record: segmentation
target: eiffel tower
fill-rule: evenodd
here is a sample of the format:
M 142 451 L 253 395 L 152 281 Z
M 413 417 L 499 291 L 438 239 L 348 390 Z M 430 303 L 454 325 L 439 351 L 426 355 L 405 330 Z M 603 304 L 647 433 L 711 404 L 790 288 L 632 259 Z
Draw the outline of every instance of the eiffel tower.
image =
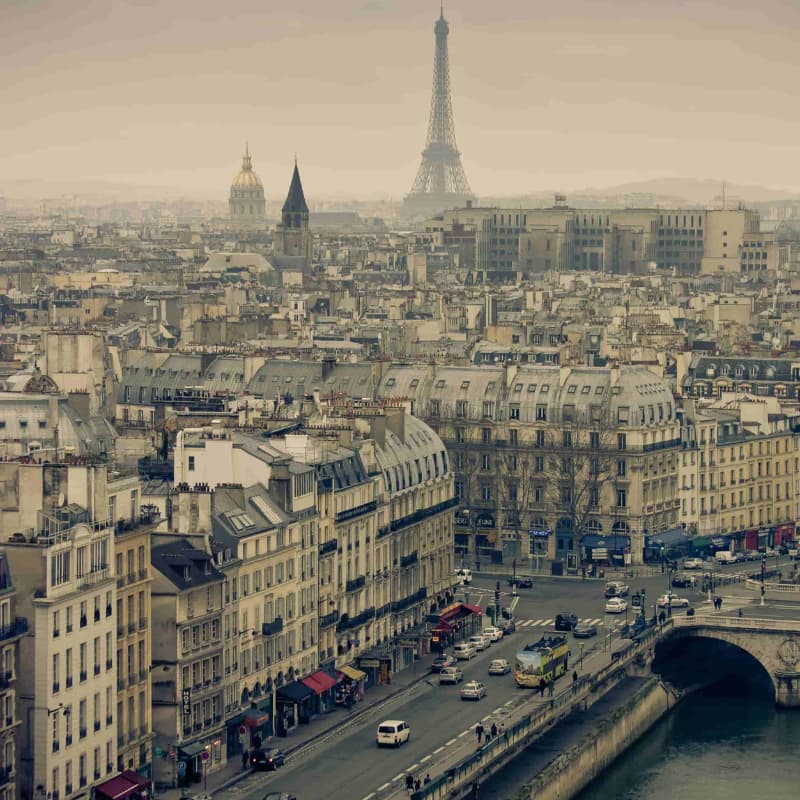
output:
M 422 154 L 422 161 L 409 194 L 405 197 L 402 210 L 403 216 L 416 218 L 433 215 L 449 208 L 463 207 L 474 199 L 461 163 L 455 137 L 451 99 L 448 48 L 449 26 L 443 15 L 443 6 L 435 26 L 435 50 L 434 73 L 430 115 L 426 146 Z

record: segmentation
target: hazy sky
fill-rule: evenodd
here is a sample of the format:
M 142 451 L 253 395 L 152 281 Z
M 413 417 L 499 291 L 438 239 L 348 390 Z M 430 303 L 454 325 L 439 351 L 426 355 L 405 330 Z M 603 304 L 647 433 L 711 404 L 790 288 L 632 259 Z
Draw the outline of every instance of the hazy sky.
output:
M 402 196 L 412 183 L 424 143 L 429 107 L 437 0 L 0 0 L 0 192 L 8 179 L 107 179 L 226 195 L 246 138 L 270 200 L 286 194 L 294 152 L 298 153 L 307 195 Z M 665 175 L 715 178 L 777 186 L 800 187 L 800 103 L 800 2 L 796 0 L 494 0 L 448 0 L 449 40 L 456 132 L 467 176 L 476 195 L 578 188 Z

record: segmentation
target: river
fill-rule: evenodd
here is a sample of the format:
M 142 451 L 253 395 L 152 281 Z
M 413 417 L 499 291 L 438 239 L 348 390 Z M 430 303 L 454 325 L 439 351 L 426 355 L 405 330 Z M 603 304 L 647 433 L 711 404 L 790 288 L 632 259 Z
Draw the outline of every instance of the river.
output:
M 688 697 L 669 715 L 658 723 L 575 800 L 795 800 L 800 794 L 800 759 L 797 752 L 800 739 L 800 710 L 778 710 L 758 687 L 746 688 L 719 685 Z M 506 783 L 501 794 L 496 794 L 500 781 L 494 783 L 492 797 L 514 798 L 521 782 L 517 773 L 515 786 Z

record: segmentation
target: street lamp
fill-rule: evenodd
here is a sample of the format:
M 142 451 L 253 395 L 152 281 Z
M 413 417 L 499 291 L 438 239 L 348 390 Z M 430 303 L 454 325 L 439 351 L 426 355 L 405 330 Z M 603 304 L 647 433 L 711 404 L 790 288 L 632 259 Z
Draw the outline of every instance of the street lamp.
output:
M 760 598 L 760 605 L 763 606 L 765 605 L 765 588 L 766 566 L 766 554 L 763 553 L 761 563 L 761 575 Z
M 712 604 L 713 586 L 713 574 L 710 570 L 706 576 L 707 582 L 707 602 Z
M 583 668 L 584 647 L 584 643 L 580 643 L 580 665 L 581 671 Z

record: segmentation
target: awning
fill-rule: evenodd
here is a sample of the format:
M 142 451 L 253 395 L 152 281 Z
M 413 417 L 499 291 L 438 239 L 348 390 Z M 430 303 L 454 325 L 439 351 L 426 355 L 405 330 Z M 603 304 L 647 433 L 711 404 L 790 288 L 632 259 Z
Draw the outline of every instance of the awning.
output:
M 669 547 L 681 544 L 688 544 L 691 537 L 691 533 L 682 527 L 677 527 L 672 529 L 654 534 L 650 536 L 651 543 L 665 547 Z
M 710 544 L 710 540 L 706 537 L 696 537 L 691 543 L 693 547 L 697 548 L 701 547 L 705 547 Z
M 367 675 L 362 671 L 353 667 L 345 665 L 340 668 L 339 671 L 340 672 L 352 680 L 358 681 L 366 679 Z
M 146 778 L 131 771 L 125 771 L 119 775 L 105 782 L 94 787 L 95 796 L 100 796 L 109 800 L 122 800 L 148 787 L 150 783 Z
M 284 703 L 299 703 L 306 699 L 315 695 L 315 691 L 311 689 L 299 681 L 294 681 L 276 690 L 276 701 Z
M 203 744 L 199 743 L 193 743 L 178 746 L 179 751 L 185 756 L 189 758 L 193 758 L 199 755 L 205 748 Z
M 630 537 L 625 534 L 619 534 L 615 535 L 612 533 L 607 535 L 589 534 L 583 536 L 580 541 L 580 545 L 591 549 L 600 548 L 619 550 L 623 548 L 630 547 Z
M 323 671 L 318 671 L 300 681 L 318 695 L 335 687 L 336 681 L 327 673 Z
M 483 611 L 480 607 L 467 603 L 463 603 L 461 607 L 468 609 L 471 613 L 479 615 L 483 615 Z
M 244 724 L 252 728 L 260 727 L 269 722 L 269 715 L 255 709 L 249 709 L 244 716 Z
M 446 621 L 442 620 L 436 623 L 433 629 L 434 631 L 449 632 L 453 630 L 453 626 Z

